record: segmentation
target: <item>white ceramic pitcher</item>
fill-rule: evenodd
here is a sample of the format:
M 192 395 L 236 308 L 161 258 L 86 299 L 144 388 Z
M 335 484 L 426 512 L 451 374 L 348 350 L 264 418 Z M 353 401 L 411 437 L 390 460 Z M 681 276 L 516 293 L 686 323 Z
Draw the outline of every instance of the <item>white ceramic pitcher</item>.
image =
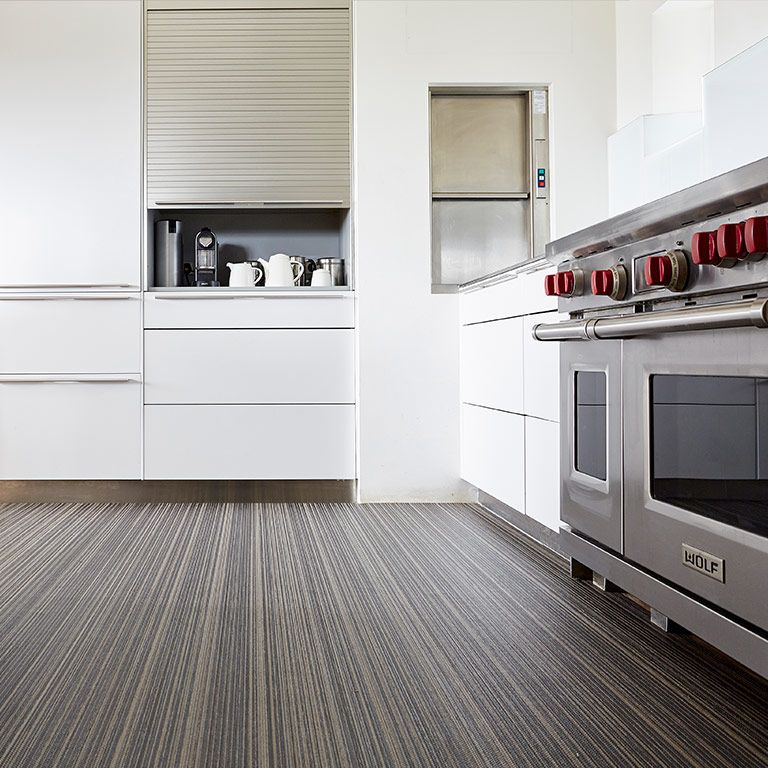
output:
M 230 271 L 229 287 L 254 287 L 263 274 L 261 269 L 247 262 L 239 263 L 226 263 Z
M 258 260 L 262 266 L 266 275 L 265 282 L 265 286 L 270 287 L 285 287 L 297 284 L 304 272 L 304 266 L 300 264 L 295 276 L 290 260 L 290 255 L 279 253 L 272 255 L 268 261 L 262 258 Z

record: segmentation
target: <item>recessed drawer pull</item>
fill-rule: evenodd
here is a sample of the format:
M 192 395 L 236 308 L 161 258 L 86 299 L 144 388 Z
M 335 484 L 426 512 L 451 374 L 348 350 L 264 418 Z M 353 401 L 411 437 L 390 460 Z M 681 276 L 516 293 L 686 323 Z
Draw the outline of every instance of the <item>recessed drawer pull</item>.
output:
M 294 295 L 265 295 L 261 294 L 253 295 L 212 295 L 208 294 L 194 295 L 187 294 L 181 295 L 161 295 L 151 296 L 156 300 L 180 300 L 184 301 L 189 300 L 237 300 L 241 299 L 254 300 L 274 300 L 297 299 L 341 299 L 346 297 L 338 294 L 313 294 L 303 293 Z
M 130 383 L 140 383 L 141 379 L 138 376 L 134 377 L 98 377 L 90 378 L 58 376 L 0 376 L 0 384 L 90 384 L 94 383 L 98 384 L 113 383 L 117 384 Z
M 100 295 L 57 295 L 53 296 L 49 295 L 44 296 L 34 295 L 20 295 L 14 295 L 0 296 L 0 301 L 109 301 L 138 300 L 138 296 L 124 295 L 112 295 L 108 296 Z
M 283 206 L 288 207 L 292 206 L 311 205 L 332 207 L 344 205 L 342 200 L 295 200 L 273 201 L 217 201 L 211 200 L 201 201 L 187 200 L 185 201 L 155 201 L 155 205 L 166 207 L 182 208 L 186 206 L 215 206 L 240 207 Z
M 103 289 L 131 289 L 139 290 L 139 286 L 124 284 L 112 284 L 108 283 L 102 284 L 47 284 L 38 283 L 34 284 L 0 284 L 0 290 L 13 289 L 36 289 L 40 290 L 49 289 L 92 289 L 96 288 Z

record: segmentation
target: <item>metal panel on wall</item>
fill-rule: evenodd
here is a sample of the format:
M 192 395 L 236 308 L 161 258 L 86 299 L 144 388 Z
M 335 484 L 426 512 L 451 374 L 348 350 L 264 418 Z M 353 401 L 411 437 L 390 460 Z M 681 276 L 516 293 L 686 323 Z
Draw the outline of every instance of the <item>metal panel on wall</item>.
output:
M 452 195 L 469 196 L 474 195 L 505 196 L 509 194 L 527 195 L 530 190 L 530 176 L 527 153 L 528 133 L 528 98 L 526 93 L 473 95 L 435 93 L 431 101 L 432 158 L 432 196 Z
M 432 201 L 432 274 L 434 283 L 451 284 L 467 283 L 526 260 L 530 253 L 528 200 L 482 200 L 442 199 Z
M 147 205 L 241 204 L 349 206 L 350 196 L 350 119 L 351 79 L 350 14 L 348 9 L 294 7 L 290 9 L 192 10 L 159 10 L 147 12 L 146 75 Z

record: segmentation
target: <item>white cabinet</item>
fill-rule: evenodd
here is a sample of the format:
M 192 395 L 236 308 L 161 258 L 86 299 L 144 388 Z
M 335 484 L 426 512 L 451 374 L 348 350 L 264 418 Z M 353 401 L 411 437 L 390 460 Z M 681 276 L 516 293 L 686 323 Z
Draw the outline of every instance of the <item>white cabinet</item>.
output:
M 137 376 L 21 376 L 15 377 L 1 376 L 0 384 L 0 479 L 25 480 L 68 479 L 139 479 L 141 475 L 141 384 Z
M 20 480 L 76 479 L 139 479 L 141 475 L 141 297 L 126 293 L 61 293 L 57 294 L 0 294 L 0 383 L 0 478 Z
M 138 294 L 59 293 L 34 295 L 0 294 L 0 373 L 138 373 L 141 369 L 141 300 Z
M 356 473 L 355 448 L 354 298 L 350 295 L 225 293 L 195 296 L 168 293 L 147 296 L 145 303 L 145 463 L 145 479 L 353 479 Z
M 525 512 L 525 434 L 524 417 L 516 414 L 511 414 L 471 405 L 462 405 L 461 457 L 461 475 L 463 479 L 520 512 Z
M 236 293 L 222 292 L 193 295 L 186 293 L 149 293 L 145 295 L 144 324 L 145 328 L 209 329 L 214 328 L 353 328 L 355 323 L 354 314 L 354 299 L 352 293 L 290 292 L 266 293 Z
M 544 271 L 537 271 L 487 287 L 467 292 L 461 295 L 460 302 L 461 324 L 467 324 L 524 315 L 532 313 L 549 311 L 557 309 L 557 298 L 544 295 Z
M 353 479 L 355 475 L 355 407 L 351 405 L 153 405 L 145 407 L 145 478 L 154 479 Z
M 552 421 L 559 421 L 560 377 L 559 367 L 560 357 L 560 344 L 556 342 L 543 342 L 535 340 L 532 335 L 533 326 L 539 323 L 555 323 L 567 318 L 552 312 L 530 315 L 524 318 L 522 338 L 524 346 L 523 360 L 524 366 L 524 390 L 525 414 Z
M 0 205 L 5 225 L 0 264 L 0 286 L 124 285 L 140 286 L 141 129 L 141 3 L 137 0 L 36 0 L 9 0 L 0 5 L 4 41 L 0 47 L 0 100 L 4 115 L 0 153 L 1 166 Z
M 526 445 L 525 454 L 526 492 L 525 513 L 540 523 L 554 530 L 558 530 L 560 519 L 559 424 L 541 419 L 525 417 L 525 435 Z
M 543 272 L 536 272 L 462 295 L 460 301 L 461 326 L 462 477 L 482 491 L 556 531 L 559 526 L 559 429 L 560 348 L 558 343 L 535 341 L 530 333 L 536 323 L 556 323 L 566 318 L 556 313 L 556 300 L 543 294 Z
M 462 402 L 518 413 L 523 413 L 523 318 L 513 318 L 464 326 L 461 331 L 461 396 Z
M 216 330 L 155 330 L 145 332 L 145 402 L 149 404 L 168 403 L 209 404 L 223 403 L 354 403 L 354 331 L 342 329 L 220 329 Z

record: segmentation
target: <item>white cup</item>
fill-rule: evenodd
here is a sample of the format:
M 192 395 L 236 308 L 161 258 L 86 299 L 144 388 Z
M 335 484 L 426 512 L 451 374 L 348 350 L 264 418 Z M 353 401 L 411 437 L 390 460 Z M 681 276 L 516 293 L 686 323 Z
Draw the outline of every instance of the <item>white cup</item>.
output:
M 312 273 L 311 286 L 314 287 L 332 287 L 332 277 L 331 273 L 328 269 L 320 268 L 322 269 L 317 269 Z

